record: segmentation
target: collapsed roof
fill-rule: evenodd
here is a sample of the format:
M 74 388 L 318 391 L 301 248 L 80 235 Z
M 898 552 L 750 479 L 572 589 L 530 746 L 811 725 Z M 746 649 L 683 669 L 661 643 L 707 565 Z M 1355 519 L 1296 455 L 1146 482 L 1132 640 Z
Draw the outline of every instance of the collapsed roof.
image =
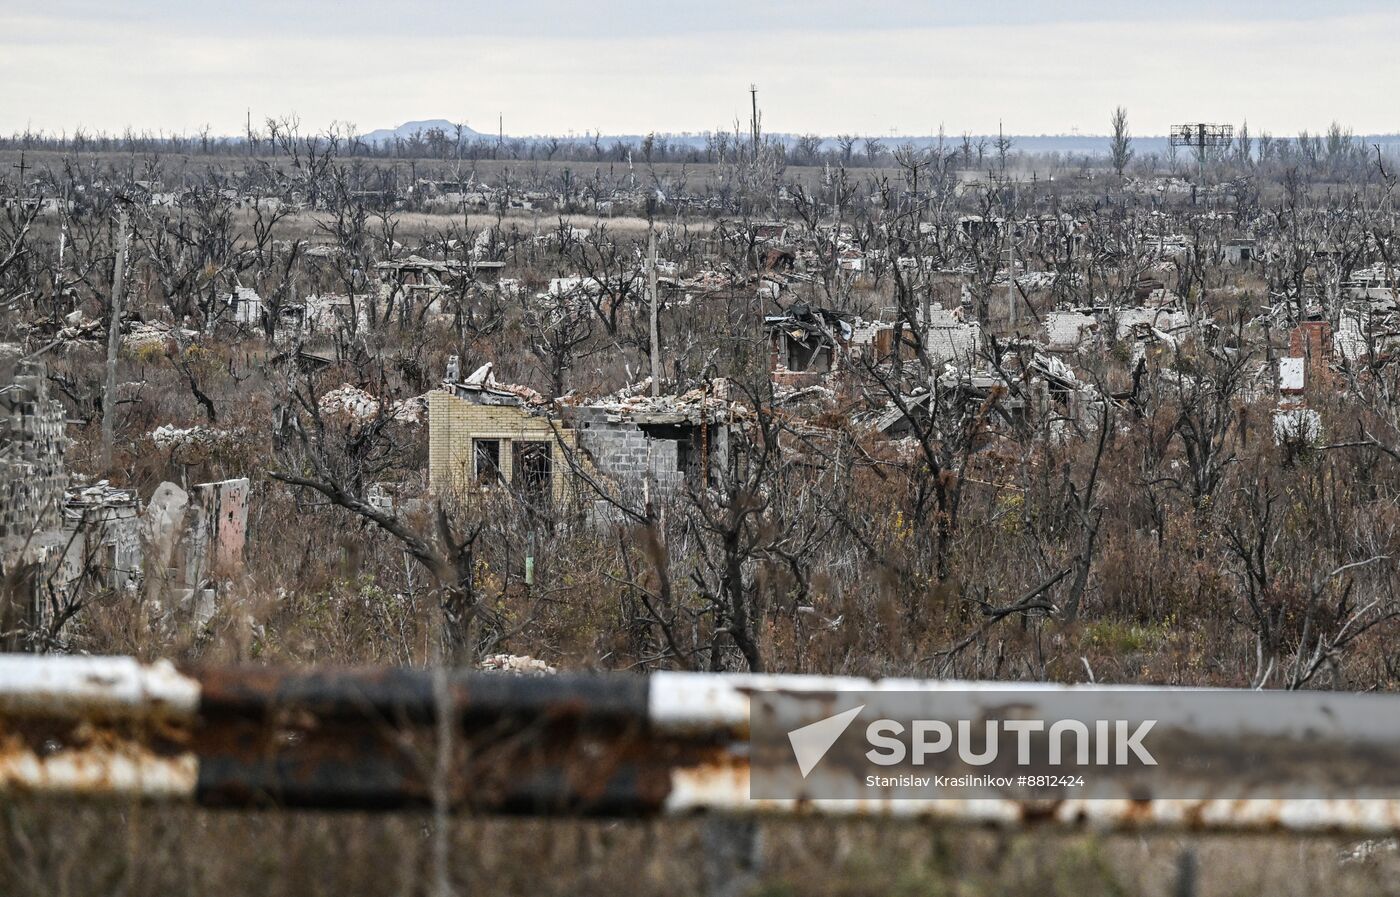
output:
M 527 406 L 537 407 L 546 404 L 544 397 L 529 387 L 516 384 L 504 384 L 495 379 L 492 362 L 486 362 L 463 380 L 444 380 L 443 386 L 455 396 L 477 402 L 481 404 Z

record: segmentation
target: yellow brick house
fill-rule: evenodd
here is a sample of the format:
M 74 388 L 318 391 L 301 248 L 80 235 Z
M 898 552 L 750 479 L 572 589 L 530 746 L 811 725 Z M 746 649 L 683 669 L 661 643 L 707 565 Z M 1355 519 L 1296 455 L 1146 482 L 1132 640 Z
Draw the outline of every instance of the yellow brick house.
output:
M 650 397 L 635 395 L 586 403 L 548 403 L 530 388 L 497 383 L 488 363 L 461 381 L 455 377 L 455 364 L 449 364 L 449 377 L 428 398 L 429 440 L 429 486 L 435 493 L 461 496 L 503 485 L 532 503 L 541 500 L 568 501 L 588 491 L 587 481 L 616 498 L 641 499 L 649 489 L 652 496 L 673 494 L 686 486 L 701 486 L 726 462 L 728 421 L 734 415 L 730 403 L 700 389 L 684 396 Z
M 548 496 L 557 501 L 571 496 L 573 485 L 569 457 L 578 457 L 575 433 L 542 413 L 535 412 L 522 403 L 484 403 L 477 397 L 464 397 L 455 391 L 439 390 L 429 393 L 429 483 L 434 492 L 463 495 L 499 482 L 518 488 L 526 495 Z

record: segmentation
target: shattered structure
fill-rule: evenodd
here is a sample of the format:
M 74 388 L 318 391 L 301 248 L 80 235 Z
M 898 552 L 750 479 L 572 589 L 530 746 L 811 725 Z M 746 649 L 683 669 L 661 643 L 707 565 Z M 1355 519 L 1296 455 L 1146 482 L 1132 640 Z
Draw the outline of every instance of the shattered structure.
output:
M 60 548 L 59 536 L 64 526 L 65 493 L 69 482 L 64 459 L 66 444 L 64 407 L 49 395 L 46 378 L 41 368 L 32 367 L 16 372 L 8 372 L 0 388 L 0 568 L 8 572 L 25 565 L 43 561 Z
M 190 495 L 172 483 L 162 483 L 144 506 L 134 490 L 113 487 L 108 480 L 71 483 L 65 464 L 65 422 L 61 405 L 49 397 L 42 373 L 33 370 L 15 375 L 0 393 L 0 493 L 5 498 L 0 507 L 0 573 L 21 587 L 22 619 L 12 621 L 20 630 L 42 630 L 56 608 L 80 599 L 83 592 L 96 589 L 135 594 L 144 587 L 146 596 L 158 604 L 172 594 L 180 602 L 199 594 L 210 613 L 216 582 L 240 572 L 244 558 L 250 483 L 246 478 L 196 485 Z
M 444 381 L 442 389 L 429 394 L 429 480 L 432 490 L 462 494 L 505 485 L 530 500 L 588 498 L 582 481 L 625 495 L 662 494 L 707 481 L 712 471 L 724 468 L 728 453 L 728 429 L 735 413 L 722 382 L 678 396 L 652 397 L 641 393 L 650 383 L 595 402 L 574 401 L 547 403 L 532 390 L 497 382 L 488 363 L 462 381 Z
M 159 606 L 163 597 L 170 596 L 178 608 L 191 612 L 201 624 L 212 615 L 217 583 L 241 571 L 245 548 L 250 483 L 246 478 L 196 485 L 189 493 L 169 481 L 156 488 L 141 519 L 141 536 L 144 552 L 146 597 Z
M 114 488 L 104 480 L 90 486 L 75 486 L 68 490 L 64 507 L 64 552 L 61 581 L 66 584 L 76 584 L 84 575 L 91 575 L 101 587 L 125 592 L 134 588 L 142 576 L 143 550 L 141 536 L 141 505 L 135 491 Z
M 849 345 L 853 331 L 850 318 L 824 308 L 813 308 L 801 302 L 792 305 L 785 314 L 765 316 L 763 324 L 770 343 L 770 368 L 775 383 L 786 385 L 806 385 L 817 380 L 816 375 L 828 374 L 835 369 L 841 348 Z

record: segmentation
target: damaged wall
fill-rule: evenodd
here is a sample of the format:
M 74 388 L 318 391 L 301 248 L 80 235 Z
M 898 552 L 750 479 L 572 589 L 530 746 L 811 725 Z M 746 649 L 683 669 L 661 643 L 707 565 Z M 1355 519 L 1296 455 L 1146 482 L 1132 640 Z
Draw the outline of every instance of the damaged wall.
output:
M 499 477 L 508 484 L 514 483 L 512 447 L 520 442 L 549 443 L 552 457 L 552 492 L 556 501 L 575 496 L 580 488 L 565 451 L 591 476 L 640 499 L 649 471 L 660 495 L 681 489 L 688 472 L 695 473 L 707 438 L 711 465 L 720 470 L 727 455 L 726 426 L 714 423 L 702 439 L 699 427 L 679 414 L 629 414 L 605 407 L 577 406 L 566 409 L 562 422 L 515 405 L 482 404 L 440 391 L 429 393 L 429 485 L 435 491 L 465 494 L 477 489 L 474 446 L 480 440 L 499 442 Z
M 186 579 L 191 586 L 205 578 L 217 578 L 235 573 L 242 568 L 246 535 L 250 483 L 247 477 L 197 485 L 193 487 L 196 515 L 188 539 L 193 560 Z
M 135 587 L 141 577 L 143 561 L 140 533 L 140 503 L 134 491 L 113 488 L 106 480 L 93 485 L 69 488 L 65 505 L 65 552 L 59 578 L 65 588 L 74 588 L 85 574 L 93 574 L 103 586 L 123 591 Z
M 49 397 L 43 368 L 35 366 L 4 372 L 0 385 L 0 572 L 15 591 L 0 597 L 0 631 L 16 633 L 38 624 L 44 605 L 40 598 L 45 569 L 60 562 L 64 552 L 64 502 L 68 478 L 64 457 L 66 448 L 65 415 L 61 403 Z M 15 650 L 28 646 L 24 640 L 8 634 L 0 643 L 0 650 Z
M 65 415 L 61 403 L 50 398 L 42 369 L 32 368 L 18 374 L 0 390 L 0 542 L 16 553 L 31 536 L 62 529 L 64 497 L 68 481 L 64 458 L 66 448 Z
M 650 473 L 659 493 L 666 494 L 677 490 L 682 486 L 685 474 L 681 467 L 680 451 L 676 440 L 652 438 L 639 426 L 599 408 L 580 407 L 572 410 L 572 424 L 576 429 L 579 443 L 597 467 L 628 491 L 640 494 L 645 477 Z
M 499 441 L 500 474 L 507 484 L 513 481 L 512 448 L 516 442 L 549 442 L 552 461 L 552 492 L 554 499 L 561 500 L 572 494 L 572 478 L 569 474 L 569 465 L 558 442 L 562 440 L 565 447 L 572 451 L 577 447 L 574 433 L 541 415 L 532 414 L 520 406 L 479 404 L 439 390 L 429 393 L 429 485 L 433 491 L 463 494 L 476 488 L 472 440 L 483 439 Z
M 141 519 L 141 538 L 145 559 L 146 598 L 158 607 L 171 598 L 186 603 L 193 597 L 196 603 L 212 601 L 213 588 L 219 580 L 235 575 L 242 569 L 245 544 L 250 483 L 247 478 L 194 485 L 189 493 L 170 482 L 161 483 L 154 492 Z

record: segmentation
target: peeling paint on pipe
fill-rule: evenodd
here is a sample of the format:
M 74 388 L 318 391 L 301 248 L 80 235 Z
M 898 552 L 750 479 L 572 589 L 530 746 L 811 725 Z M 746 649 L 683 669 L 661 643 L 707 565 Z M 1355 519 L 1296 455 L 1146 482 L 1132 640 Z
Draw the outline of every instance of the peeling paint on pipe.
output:
M 108 713 L 125 716 L 152 714 L 189 715 L 194 713 L 199 702 L 200 686 L 195 679 L 179 673 L 168 660 L 145 664 L 128 657 L 67 657 L 0 654 L 0 714 L 87 715 Z
M 129 658 L 0 656 L 0 792 L 187 801 L 213 807 L 401 809 L 431 804 L 437 717 L 446 712 L 455 720 L 448 794 L 458 811 L 544 815 L 685 815 L 697 813 L 764 814 L 805 817 L 875 817 L 1008 828 L 1042 825 L 1110 830 L 1169 829 L 1201 831 L 1400 832 L 1400 800 L 1197 799 L 1010 800 L 992 799 L 752 799 L 749 715 L 755 695 L 784 692 L 821 705 L 842 691 L 962 693 L 958 700 L 996 704 L 998 691 L 1034 694 L 1068 690 L 1103 692 L 1109 701 L 1135 690 L 1000 683 L 926 682 L 802 676 L 735 676 L 700 674 L 514 676 L 505 674 L 453 672 L 444 706 L 424 670 L 222 668 L 179 671 L 167 662 L 144 664 Z M 1269 722 L 1268 738 L 1318 738 L 1320 720 L 1341 707 L 1354 714 L 1357 695 L 1299 695 L 1296 714 Z M 1227 739 L 1235 731 L 1229 715 L 1203 713 L 1182 689 L 1177 723 L 1206 738 Z M 1397 718 L 1393 710 L 1377 715 L 1377 727 Z M 1391 708 L 1400 698 L 1369 696 Z

